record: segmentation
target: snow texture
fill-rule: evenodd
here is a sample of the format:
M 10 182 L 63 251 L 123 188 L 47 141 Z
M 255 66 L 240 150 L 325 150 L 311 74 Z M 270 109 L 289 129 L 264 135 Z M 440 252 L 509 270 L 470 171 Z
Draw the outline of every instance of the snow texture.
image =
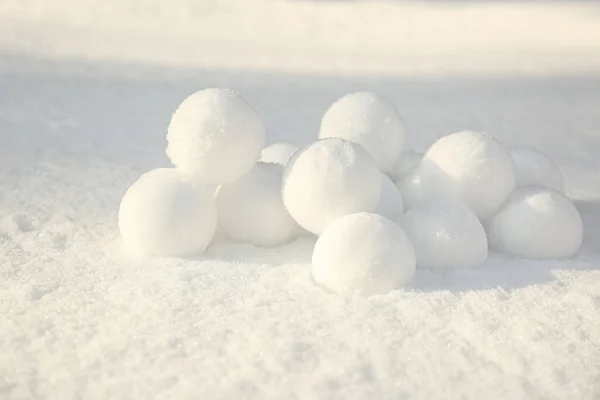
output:
M 442 137 L 429 148 L 420 164 L 420 175 L 421 189 L 424 197 L 430 199 L 442 198 L 455 200 L 463 202 L 472 209 L 479 218 L 484 220 L 492 216 L 500 207 L 515 187 L 516 176 L 514 163 L 509 153 L 496 139 L 489 135 L 470 131 L 462 131 Z
M 199 91 L 189 96 L 182 102 L 174 113 L 169 124 L 167 154 L 175 166 L 197 177 L 207 184 L 222 184 L 233 180 L 248 172 L 258 159 L 266 139 L 265 128 L 261 118 L 239 92 L 228 89 L 209 88 Z
M 509 150 L 515 164 L 517 184 L 519 186 L 541 186 L 553 189 L 560 192 L 564 193 L 564 183 L 562 175 L 557 165 L 549 156 L 538 150 L 525 147 L 514 147 Z
M 394 223 L 378 214 L 358 213 L 344 216 L 335 221 L 321 234 L 315 246 L 312 258 L 312 276 L 316 284 L 336 293 L 347 295 L 366 295 L 383 294 L 406 285 L 411 281 L 416 269 L 415 253 L 412 244 L 402 229 Z
M 264 148 L 261 152 L 260 161 L 268 163 L 274 163 L 286 166 L 289 160 L 293 155 L 300 148 L 292 144 L 284 142 L 278 142 L 270 145 Z
M 215 234 L 217 215 L 215 205 L 211 191 L 201 185 L 195 184 L 185 175 L 176 169 L 168 168 L 161 168 L 145 173 L 128 189 L 122 200 L 119 211 L 119 228 L 124 241 L 131 251 L 139 255 L 162 256 L 189 256 L 203 253 Z
M 417 267 L 436 270 L 448 270 L 466 268 L 471 268 L 482 265 L 486 261 L 488 254 L 488 242 L 485 230 L 478 218 L 465 204 L 451 201 L 438 200 L 423 202 L 409 210 L 402 220 L 401 225 L 413 244 L 416 253 Z
M 406 138 L 406 134 L 400 114 L 393 103 L 372 92 L 358 92 L 343 96 L 331 105 L 322 118 L 319 134 L 319 138 L 330 138 L 335 137 L 345 139 L 361 145 L 371 156 L 382 172 L 387 173 L 392 172 L 395 161 L 402 152 Z
M 371 158 L 361 146 L 352 142 L 337 138 L 328 138 L 319 140 L 296 153 L 289 162 L 285 169 L 282 188 L 283 200 L 286 208 L 298 224 L 308 231 L 318 235 L 330 224 L 342 216 L 359 212 L 370 212 L 375 210 L 381 198 L 381 174 Z
M 235 241 L 266 247 L 274 247 L 290 242 L 298 232 L 299 227 L 284 207 L 281 191 L 283 170 L 283 165 L 259 162 L 250 172 L 234 181 L 220 186 L 216 196 L 219 226 L 220 231 Z
M 382 184 L 381 189 L 381 198 L 375 212 L 376 213 L 394 222 L 398 222 L 404 213 L 404 203 L 401 195 L 398 189 L 392 180 L 386 175 L 382 173 L 381 180 Z
M 579 212 L 572 202 L 564 195 L 551 189 L 534 186 L 528 186 L 515 190 L 497 214 L 488 222 L 487 227 L 490 243 L 492 247 L 511 256 L 525 258 L 541 260 L 550 259 L 563 259 L 572 257 L 579 251 L 583 238 L 583 225 Z

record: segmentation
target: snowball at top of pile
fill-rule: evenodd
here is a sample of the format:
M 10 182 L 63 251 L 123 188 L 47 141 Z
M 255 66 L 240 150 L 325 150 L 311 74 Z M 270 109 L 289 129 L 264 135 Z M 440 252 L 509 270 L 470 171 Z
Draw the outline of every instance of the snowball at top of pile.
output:
M 202 253 L 210 243 L 215 232 L 217 221 L 217 214 L 212 191 L 204 186 L 191 181 L 189 176 L 174 168 L 160 168 L 144 174 L 128 189 L 121 202 L 119 213 L 119 228 L 124 241 L 128 248 L 139 255 L 162 256 L 189 256 Z
M 556 163 L 546 154 L 534 149 L 525 147 L 514 147 L 509 150 L 516 166 L 517 185 L 522 186 L 537 185 L 553 189 L 558 191 L 564 193 L 564 183 L 562 175 Z
M 260 157 L 260 161 L 267 163 L 274 163 L 279 164 L 285 166 L 293 155 L 298 149 L 298 147 L 292 144 L 285 142 L 279 142 L 270 145 L 264 148 L 261 152 Z
M 525 186 L 515 190 L 496 215 L 488 221 L 486 225 L 489 241 L 492 248 L 512 256 L 533 259 L 562 259 L 572 257 L 580 249 L 583 238 L 583 225 L 579 212 L 573 203 L 565 196 L 559 192 L 552 189 L 536 186 Z
M 312 276 L 316 284 L 336 293 L 347 295 L 366 295 L 383 294 L 408 284 L 414 275 L 416 264 L 413 246 L 402 229 L 394 223 L 379 215 L 370 213 L 357 213 L 344 216 L 332 223 L 320 236 L 315 246 L 312 258 Z
M 346 95 L 333 103 L 323 116 L 319 134 L 319 138 L 327 138 L 336 137 L 345 139 L 361 145 L 371 156 L 381 171 L 390 174 L 396 161 L 404 146 L 406 134 L 402 118 L 395 106 L 389 101 L 371 92 L 364 91 Z
M 439 198 L 451 199 L 463 202 L 482 220 L 491 217 L 500 207 L 515 187 L 516 175 L 514 163 L 510 154 L 496 139 L 489 135 L 470 131 L 463 131 L 442 137 L 429 148 L 420 164 L 420 176 L 422 193 L 424 198 L 432 199 Z
M 381 193 L 381 174 L 371 158 L 360 145 L 338 138 L 328 138 L 319 140 L 295 153 L 285 168 L 282 187 L 283 200 L 287 210 L 300 226 L 309 231 L 318 235 L 332 222 L 345 215 L 364 211 L 369 212 L 374 211 L 379 202 Z
M 222 184 L 233 180 L 248 172 L 258 159 L 265 142 L 265 127 L 261 118 L 257 112 L 237 90 L 211 88 L 198 91 L 185 99 L 173 114 L 168 128 L 166 153 L 175 166 L 208 184 Z

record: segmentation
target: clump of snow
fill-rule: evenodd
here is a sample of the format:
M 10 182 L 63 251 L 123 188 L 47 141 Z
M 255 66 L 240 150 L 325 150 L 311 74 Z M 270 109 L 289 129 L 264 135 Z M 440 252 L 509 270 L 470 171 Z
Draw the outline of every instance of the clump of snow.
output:
M 406 285 L 410 282 L 415 272 L 416 264 L 413 246 L 402 229 L 398 225 L 379 215 L 368 213 L 358 213 L 345 216 L 332 223 L 320 236 L 315 246 L 312 258 L 312 275 L 316 284 L 334 292 L 347 295 L 365 295 L 382 294 Z
M 173 114 L 168 129 L 167 155 L 175 166 L 197 177 L 207 184 L 220 184 L 232 181 L 249 171 L 258 159 L 265 142 L 265 129 L 262 119 L 256 111 L 237 90 L 211 88 L 198 91 L 185 99 Z
M 361 146 L 352 142 L 337 138 L 328 138 L 319 140 L 299 151 L 291 158 L 285 169 L 282 188 L 283 200 L 286 208 L 299 225 L 312 233 L 319 234 L 331 223 L 342 216 L 359 212 L 371 212 L 377 207 L 381 194 L 381 174 L 371 158 Z
M 409 149 L 405 149 L 403 153 L 395 162 L 392 170 L 389 175 L 393 180 L 397 181 L 403 178 L 408 175 L 416 169 L 423 158 L 423 154 L 418 153 L 413 151 Z
M 381 198 L 375 212 L 394 222 L 398 222 L 404 213 L 404 204 L 403 199 L 398 189 L 392 180 L 386 175 L 382 174 Z
M 572 257 L 581 247 L 583 236 L 583 225 L 579 212 L 573 203 L 564 195 L 552 189 L 535 186 L 526 186 L 515 190 L 496 215 L 491 218 L 486 225 L 489 240 L 492 247 L 497 250 L 512 256 L 531 259 L 562 259 Z
M 403 199 L 405 209 L 409 209 L 420 202 L 423 198 L 421 186 L 421 181 L 419 168 L 415 168 L 413 171 L 396 182 L 396 186 L 398 189 Z
M 299 227 L 284 207 L 281 192 L 283 166 L 275 163 L 265 163 L 259 162 L 250 172 L 232 182 L 222 185 L 217 192 L 216 199 L 218 213 L 219 229 L 227 236 L 235 241 L 253 244 L 264 247 L 274 247 L 291 241 L 298 234 Z
M 406 135 L 402 119 L 396 107 L 389 101 L 374 93 L 365 91 L 349 94 L 339 99 L 327 110 L 322 119 L 319 135 L 320 138 L 327 138 L 336 137 L 345 139 L 361 145 L 371 156 L 382 172 L 387 173 L 391 172 L 394 164 L 404 145 Z
M 288 161 L 299 148 L 291 143 L 283 142 L 279 142 L 270 145 L 264 148 L 261 152 L 259 160 L 263 162 L 280 164 L 284 166 L 287 165 Z
M 401 225 L 414 245 L 418 267 L 439 270 L 443 270 L 475 267 L 485 262 L 488 255 L 488 243 L 485 230 L 478 218 L 467 206 L 459 202 L 438 200 L 422 202 L 407 212 L 402 220 Z
M 515 164 L 517 181 L 518 186 L 526 186 L 535 185 L 550 188 L 564 193 L 564 184 L 563 177 L 556 163 L 546 154 L 534 149 L 525 147 L 514 147 L 509 150 Z
M 217 214 L 212 192 L 203 186 L 192 182 L 188 176 L 176 169 L 162 168 L 145 173 L 128 189 L 121 202 L 119 213 L 119 226 L 122 237 L 128 248 L 139 255 L 160 256 L 188 256 L 202 253 L 210 243 L 215 232 L 217 221 Z
M 427 198 L 445 198 L 461 201 L 471 208 L 480 219 L 485 219 L 493 215 L 499 208 L 515 187 L 516 177 L 514 162 L 508 151 L 494 138 L 486 134 L 469 131 L 463 131 L 442 137 L 431 146 L 424 156 L 420 166 L 420 173 L 422 193 Z

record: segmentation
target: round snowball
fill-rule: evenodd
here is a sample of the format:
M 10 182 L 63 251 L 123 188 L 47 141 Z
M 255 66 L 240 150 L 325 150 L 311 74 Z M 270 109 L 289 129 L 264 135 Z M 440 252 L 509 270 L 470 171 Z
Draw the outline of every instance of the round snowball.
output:
M 263 163 L 259 162 L 250 172 L 234 181 L 221 186 L 217 192 L 216 199 L 218 214 L 219 230 L 234 241 L 252 244 L 263 247 L 274 247 L 291 241 L 298 234 L 299 227 L 286 210 L 283 203 L 281 192 L 281 186 L 283 171 L 283 166 L 272 163 Z
M 421 201 L 423 197 L 421 187 L 420 171 L 417 167 L 409 174 L 399 180 L 396 185 L 403 199 L 405 209 L 410 209 Z
M 404 203 L 401 195 L 398 189 L 392 180 L 386 175 L 382 174 L 382 179 L 381 196 L 380 201 L 375 212 L 380 215 L 394 222 L 398 222 L 404 213 Z
M 494 138 L 485 134 L 468 131 L 463 131 L 443 137 L 433 144 L 425 154 L 420 166 L 421 186 L 424 197 L 428 198 L 439 199 L 443 198 L 461 201 L 471 208 L 480 219 L 485 219 L 492 216 L 499 208 L 515 187 L 516 178 L 514 162 L 508 151 Z
M 329 226 L 319 238 L 315 246 L 312 258 L 312 274 L 314 282 L 318 285 L 336 293 L 347 295 L 365 295 L 382 294 L 406 285 L 411 281 L 416 267 L 415 254 L 412 244 L 400 227 L 380 215 L 368 213 L 358 213 L 342 217 Z
M 217 225 L 217 214 L 212 191 L 189 180 L 187 176 L 175 169 L 161 168 L 149 172 L 143 175 L 131 186 L 122 199 L 119 212 L 119 228 L 126 246 L 136 254 L 154 256 L 189 256 L 203 253 L 212 240 Z
M 419 165 L 423 157 L 423 154 L 416 153 L 411 150 L 407 150 L 398 158 L 394 165 L 393 170 L 390 174 L 391 178 L 397 181 L 403 178 L 408 175 L 416 169 Z
M 493 248 L 511 256 L 532 259 L 562 259 L 572 257 L 580 249 L 583 238 L 583 225 L 579 212 L 572 202 L 564 195 L 551 189 L 534 186 L 527 186 L 515 190 L 500 210 L 487 224 L 487 230 L 490 243 Z
M 552 159 L 547 155 L 539 151 L 525 147 L 516 147 L 509 150 L 515 164 L 517 181 L 518 186 L 526 186 L 535 185 L 550 188 L 564 193 L 564 184 L 562 175 L 558 167 Z
M 323 138 L 338 137 L 360 144 L 371 156 L 382 172 L 387 173 L 391 172 L 394 164 L 404 145 L 406 135 L 402 119 L 395 106 L 390 102 L 371 92 L 357 92 L 345 96 L 336 101 L 326 112 L 322 118 L 319 137 Z
M 316 141 L 311 145 L 297 152 L 290 160 L 285 169 L 282 190 L 284 204 L 290 214 L 302 228 L 318 235 L 332 222 L 345 215 L 360 212 L 372 212 L 378 205 L 381 193 L 381 174 L 371 158 L 361 146 L 342 139 L 330 138 Z
M 232 181 L 249 171 L 258 159 L 265 142 L 265 128 L 261 118 L 238 91 L 212 88 L 199 91 L 186 98 L 179 106 L 171 118 L 167 136 L 168 144 L 166 153 L 175 166 L 197 177 L 207 184 L 220 184 Z
M 402 221 L 401 225 L 414 245 L 418 267 L 439 270 L 471 268 L 484 263 L 488 255 L 488 243 L 485 230 L 478 218 L 466 205 L 457 202 L 435 201 L 427 201 L 417 205 L 406 213 Z
M 275 143 L 264 148 L 261 153 L 260 157 L 260 161 L 268 163 L 274 163 L 279 164 L 285 166 L 294 153 L 298 150 L 298 147 L 292 144 L 284 142 Z

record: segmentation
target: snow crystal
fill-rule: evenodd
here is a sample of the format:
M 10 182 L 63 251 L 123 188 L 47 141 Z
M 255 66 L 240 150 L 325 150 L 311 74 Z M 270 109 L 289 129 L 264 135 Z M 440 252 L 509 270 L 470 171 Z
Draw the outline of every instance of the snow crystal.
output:
M 260 156 L 260 161 L 270 163 L 276 163 L 285 166 L 293 155 L 298 149 L 298 147 L 292 144 L 284 142 L 278 142 L 280 143 L 275 143 L 268 146 L 263 149 Z
M 564 184 L 562 175 L 556 163 L 547 155 L 537 150 L 525 147 L 513 147 L 509 151 L 515 163 L 517 182 L 518 186 L 526 186 L 535 185 L 550 188 L 564 193 Z
M 119 227 L 124 241 L 128 248 L 137 254 L 155 256 L 187 256 L 202 253 L 212 240 L 216 228 L 217 216 L 212 192 L 203 186 L 194 183 L 184 174 L 176 169 L 160 168 L 144 174 L 128 189 L 122 200 L 119 212 Z
M 336 101 L 326 112 L 322 118 L 319 136 L 321 138 L 339 137 L 359 144 L 364 147 L 374 160 L 382 172 L 387 173 L 391 171 L 398 156 L 402 151 L 406 135 L 402 119 L 395 106 L 390 102 L 371 92 L 357 92 L 345 96 Z
M 371 212 L 378 206 L 381 193 L 381 174 L 372 160 L 362 147 L 352 142 L 337 138 L 320 139 L 293 156 L 285 169 L 282 190 L 284 204 L 291 215 L 301 227 L 318 235 L 331 223 L 342 216 L 358 212 Z
M 332 223 L 321 235 L 315 246 L 312 258 L 312 275 L 316 284 L 337 293 L 349 295 L 363 295 L 382 294 L 406 285 L 410 282 L 414 274 L 416 266 L 414 249 L 409 239 L 399 226 L 380 215 L 368 213 L 358 213 L 345 216 Z
M 169 125 L 167 138 L 168 142 L 167 155 L 176 167 L 195 175 L 207 184 L 219 184 L 229 182 L 248 172 L 258 159 L 265 142 L 265 127 L 259 114 L 253 109 L 239 92 L 233 90 L 212 88 L 199 91 L 189 96 L 182 102 L 173 115 Z
M 580 215 L 576 207 L 566 196 L 552 189 L 535 186 L 526 186 L 515 190 L 500 210 L 486 225 L 490 243 L 493 248 L 512 256 L 531 259 L 562 259 L 571 257 L 578 251 L 582 243 L 583 233 L 583 227 Z
M 401 195 L 398 189 L 392 180 L 386 175 L 382 173 L 382 179 L 381 196 L 379 204 L 376 209 L 376 213 L 385 217 L 394 222 L 398 222 L 404 213 L 404 203 Z

